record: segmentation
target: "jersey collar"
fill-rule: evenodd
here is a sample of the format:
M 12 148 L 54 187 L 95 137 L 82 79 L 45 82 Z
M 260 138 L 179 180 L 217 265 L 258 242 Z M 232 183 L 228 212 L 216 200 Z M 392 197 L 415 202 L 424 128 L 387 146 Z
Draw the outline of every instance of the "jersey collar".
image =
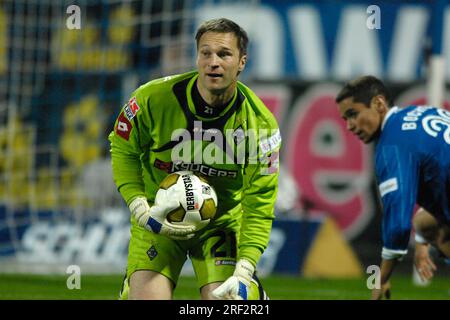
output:
M 390 117 L 395 113 L 399 111 L 399 107 L 398 106 L 394 106 L 390 108 L 388 112 L 384 118 L 381 126 L 381 130 L 383 130 L 385 125 Z
M 232 108 L 236 101 L 238 97 L 238 93 L 237 86 L 234 95 L 230 102 L 228 104 L 218 115 L 214 117 L 210 117 L 206 118 L 199 115 L 198 115 L 193 101 L 192 94 L 192 87 L 194 86 L 195 82 L 198 78 L 199 74 L 197 74 L 192 77 L 187 86 L 186 90 L 186 94 L 188 103 L 188 107 L 190 110 L 198 119 L 207 121 L 212 120 L 216 120 L 222 117 L 223 116 Z

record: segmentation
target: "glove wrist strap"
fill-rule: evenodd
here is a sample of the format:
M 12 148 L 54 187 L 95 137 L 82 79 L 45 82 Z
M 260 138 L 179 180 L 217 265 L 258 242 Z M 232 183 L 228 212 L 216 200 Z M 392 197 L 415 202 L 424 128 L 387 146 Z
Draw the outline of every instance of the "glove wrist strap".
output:
M 248 260 L 244 259 L 240 259 L 237 263 L 235 269 L 234 274 L 232 275 L 242 278 L 250 284 L 255 268 Z
M 146 198 L 141 196 L 137 196 L 130 204 L 129 207 L 130 211 L 134 214 L 138 210 L 145 210 L 149 208 L 149 206 Z M 142 209 L 141 207 L 142 205 Z

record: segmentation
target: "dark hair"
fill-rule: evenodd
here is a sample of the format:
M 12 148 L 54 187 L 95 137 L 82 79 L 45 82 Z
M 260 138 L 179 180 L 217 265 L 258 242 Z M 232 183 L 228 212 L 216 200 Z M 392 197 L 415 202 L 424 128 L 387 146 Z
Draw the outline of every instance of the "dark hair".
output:
M 352 97 L 354 102 L 362 103 L 368 107 L 369 107 L 371 101 L 374 96 L 381 95 L 385 97 L 388 107 L 391 107 L 392 103 L 391 98 L 391 94 L 382 81 L 375 77 L 370 75 L 357 78 L 346 83 L 336 97 L 335 102 L 339 103 L 347 98 Z
M 198 49 L 199 41 L 202 35 L 207 32 L 232 33 L 237 37 L 239 50 L 241 56 L 247 54 L 248 37 L 246 31 L 237 24 L 229 19 L 223 18 L 213 19 L 203 22 L 198 29 L 195 37 Z

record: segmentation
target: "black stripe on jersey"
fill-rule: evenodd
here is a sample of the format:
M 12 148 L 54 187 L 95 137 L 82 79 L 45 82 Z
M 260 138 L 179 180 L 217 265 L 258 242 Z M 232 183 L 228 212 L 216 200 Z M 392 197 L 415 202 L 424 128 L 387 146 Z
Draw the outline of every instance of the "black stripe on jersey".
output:
M 140 141 L 140 133 L 139 122 L 137 121 L 137 117 L 134 117 L 133 121 L 136 129 L 137 131 L 136 138 L 137 136 L 138 141 L 138 145 L 142 148 Z
M 194 121 L 199 120 L 196 115 L 191 112 L 189 108 L 186 93 L 187 86 L 189 82 L 192 78 L 188 78 L 181 81 L 177 83 L 173 86 L 173 91 L 182 109 L 187 121 L 187 129 L 192 137 L 194 133 Z M 237 92 L 237 97 L 234 103 L 230 109 L 221 117 L 217 119 L 208 121 L 202 121 L 202 128 L 206 130 L 211 129 L 216 129 L 222 132 L 226 123 L 231 116 L 241 107 L 245 97 L 238 89 Z M 153 152 L 160 152 L 165 151 L 171 149 L 181 142 L 182 138 L 180 137 L 178 141 L 170 141 L 161 147 L 156 149 L 152 149 Z

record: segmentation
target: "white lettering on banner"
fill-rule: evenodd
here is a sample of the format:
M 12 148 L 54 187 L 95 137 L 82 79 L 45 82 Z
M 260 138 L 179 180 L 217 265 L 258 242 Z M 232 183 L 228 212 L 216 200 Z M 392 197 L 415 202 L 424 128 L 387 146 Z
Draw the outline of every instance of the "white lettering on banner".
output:
M 416 67 L 422 52 L 424 35 L 425 35 L 428 17 L 427 11 L 423 8 L 415 7 L 406 7 L 399 10 L 399 12 L 392 42 L 392 47 L 390 52 L 387 72 L 389 79 L 403 81 L 414 79 L 416 74 Z
M 75 261 L 78 263 L 97 264 L 107 264 L 111 266 L 121 267 L 126 264 L 128 243 L 129 241 L 129 230 L 128 213 L 123 211 L 111 209 L 102 214 L 99 222 L 89 224 L 85 226 L 70 224 L 66 222 L 62 224 L 51 224 L 47 222 L 41 222 L 32 225 L 26 230 L 22 239 L 23 250 L 18 252 L 18 258 L 20 262 L 27 263 L 43 262 L 48 263 L 69 263 Z
M 84 244 L 88 244 L 88 241 L 84 241 L 82 225 L 75 226 L 67 222 L 63 223 L 65 224 L 55 226 L 54 231 L 55 236 L 51 238 L 50 244 L 52 248 L 56 251 L 56 255 L 58 260 L 63 261 L 69 263 L 78 259 L 78 254 L 83 250 Z
M 391 192 L 398 190 L 398 183 L 397 178 L 392 178 L 383 182 L 379 185 L 379 189 L 381 197 L 382 197 Z
M 350 6 L 343 11 L 339 26 L 332 70 L 332 75 L 339 79 L 348 79 L 357 74 L 371 74 L 376 76 L 380 76 L 382 71 L 382 61 L 381 48 L 376 33 L 365 27 L 366 23 L 366 15 L 365 11 L 358 7 Z
M 331 64 L 327 61 L 324 31 L 321 26 L 321 18 L 318 6 L 310 5 L 293 5 L 288 7 L 284 17 L 269 6 L 247 6 L 239 5 L 220 5 L 200 7 L 197 23 L 210 18 L 226 16 L 233 16 L 234 20 L 247 30 L 255 48 L 252 52 L 252 62 L 247 72 L 258 78 L 275 79 L 288 72 L 289 65 L 296 65 L 297 75 L 303 79 L 318 79 L 330 76 L 344 80 L 364 73 L 368 73 L 380 76 L 385 75 L 388 80 L 413 80 L 419 76 L 418 72 L 424 35 L 429 17 L 425 7 L 408 5 L 398 6 L 398 14 L 392 31 L 394 35 L 388 46 L 383 46 L 388 50 L 386 66 L 382 61 L 382 48 L 377 32 L 367 28 L 367 7 L 359 5 L 346 5 L 342 11 L 332 49 Z M 444 16 L 443 34 L 442 41 L 443 54 L 450 62 L 450 7 L 447 7 Z M 285 41 L 289 36 L 294 52 L 291 57 L 296 60 L 287 64 L 284 52 L 287 48 Z M 450 79 L 450 63 L 446 63 L 447 79 Z M 289 30 L 284 29 L 283 19 L 287 19 Z M 374 21 L 375 30 L 379 25 Z M 265 21 L 261 25 L 258 21 Z
M 292 33 L 293 45 L 295 51 L 295 55 L 300 60 L 297 64 L 298 73 L 302 75 L 302 78 L 311 80 L 316 79 L 324 79 L 327 75 L 327 66 L 325 46 L 320 21 L 320 16 L 316 9 L 310 5 L 303 5 L 292 8 L 288 13 L 291 30 L 299 31 Z
M 78 248 L 74 247 L 74 252 L 79 252 L 78 258 L 82 261 L 95 261 L 98 257 L 101 250 L 104 245 L 103 240 L 107 238 L 106 233 L 106 229 L 104 225 L 98 224 L 94 224 L 87 227 L 85 234 L 80 242 L 85 247 Z
M 51 263 L 55 262 L 55 256 L 53 251 L 48 244 L 48 239 L 50 236 L 50 230 L 49 223 L 45 222 L 41 222 L 43 223 L 38 223 L 31 226 L 26 230 L 22 239 L 22 244 L 23 250 L 18 252 L 18 257 L 19 261 L 30 263 L 41 261 L 46 261 Z

